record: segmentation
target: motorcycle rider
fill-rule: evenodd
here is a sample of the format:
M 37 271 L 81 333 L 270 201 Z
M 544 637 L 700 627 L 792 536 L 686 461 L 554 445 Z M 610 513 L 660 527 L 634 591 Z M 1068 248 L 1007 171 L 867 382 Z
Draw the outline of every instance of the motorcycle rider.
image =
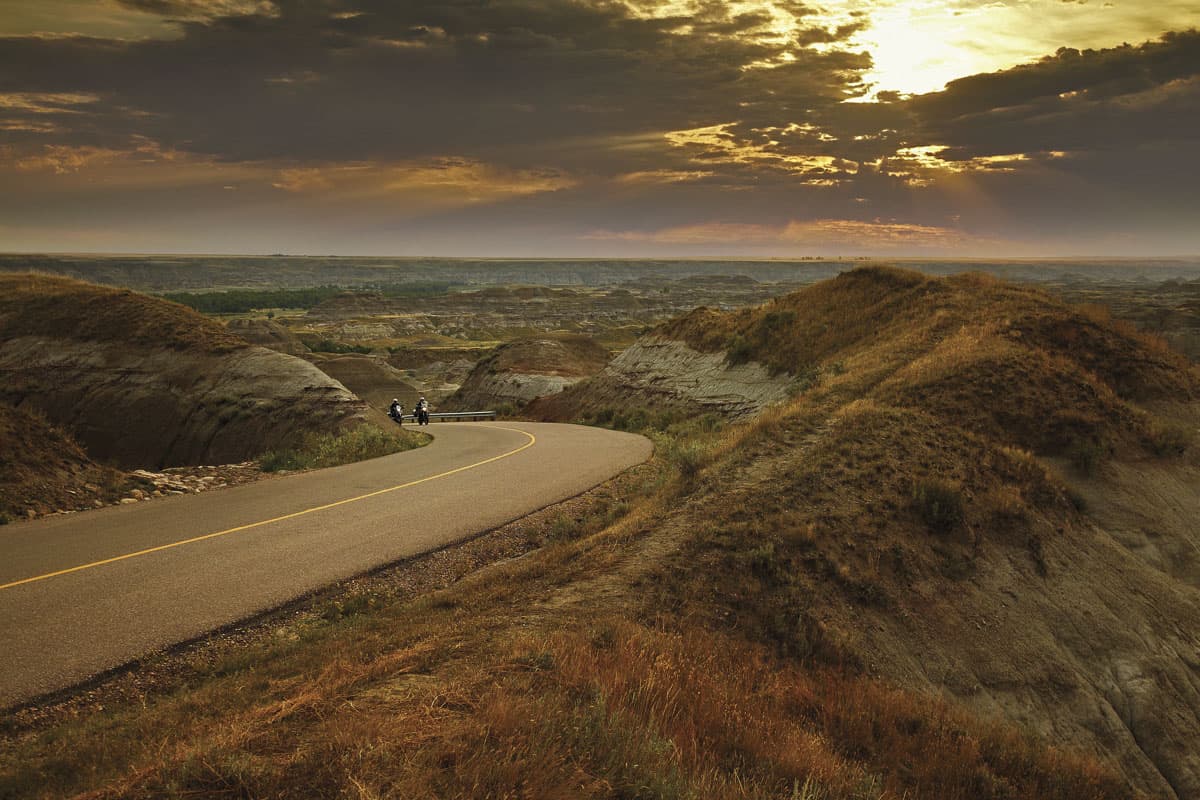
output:
M 428 402 L 422 394 L 417 403 L 416 408 L 418 423 L 421 425 L 429 425 L 429 406 Z
M 402 424 L 403 416 L 403 407 L 398 399 L 399 398 L 394 398 L 391 403 L 388 412 L 389 417 L 390 417 L 399 424 Z

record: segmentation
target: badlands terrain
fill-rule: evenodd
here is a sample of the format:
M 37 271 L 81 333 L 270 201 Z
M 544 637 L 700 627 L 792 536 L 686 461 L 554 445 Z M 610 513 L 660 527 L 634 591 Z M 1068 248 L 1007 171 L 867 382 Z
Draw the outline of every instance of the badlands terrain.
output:
M 290 358 L 294 402 L 320 403 L 333 426 L 371 417 L 379 403 L 406 390 L 544 421 L 579 422 L 640 432 L 655 440 L 655 457 L 598 490 L 452 550 L 364 578 L 209 648 L 163 655 L 111 683 L 10 711 L 0 742 L 0 796 L 710 797 L 898 798 L 1200 798 L 1200 558 L 1199 370 L 1186 353 L 1187 331 L 1196 329 L 1193 265 L 1054 267 L 1036 287 L 977 273 L 945 277 L 878 265 L 774 264 L 686 276 L 654 264 L 631 280 L 618 262 L 604 286 L 556 280 L 529 287 L 538 266 L 481 264 L 422 279 L 456 286 L 407 296 L 387 283 L 339 287 L 301 309 L 283 302 L 202 316 L 172 306 L 172 328 L 151 323 L 166 305 L 126 291 L 27 277 L 29 301 L 1 310 L 6 393 L 1 422 L 59 460 L 27 459 L 20 475 L 55 470 L 96 486 L 123 476 L 121 451 L 70 413 L 55 418 L 48 375 L 88 376 L 88 364 L 116 364 L 125 384 L 171 398 L 175 383 L 156 384 L 122 353 L 161 346 L 233 373 L 248 349 Z M 65 334 L 61 321 L 36 322 L 37 292 L 101 293 L 131 321 L 117 354 L 100 326 Z M 188 421 L 207 408 L 199 402 L 175 419 L 188 444 L 155 452 L 162 467 L 176 451 L 241 461 L 245 451 L 224 452 L 220 425 Z M 162 275 L 191 275 L 185 268 L 105 263 L 90 277 L 172 291 Z M 217 406 L 215 418 L 268 390 L 253 384 Z M 542 266 L 542 277 L 570 275 L 571 265 Z M 481 285 L 480 274 L 504 274 L 503 285 Z M 261 445 L 275 434 L 249 426 Z

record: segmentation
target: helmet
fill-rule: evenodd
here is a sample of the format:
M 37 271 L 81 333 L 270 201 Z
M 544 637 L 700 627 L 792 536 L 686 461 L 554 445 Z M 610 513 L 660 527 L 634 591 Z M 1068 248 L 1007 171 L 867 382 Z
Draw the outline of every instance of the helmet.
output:
M 396 404 L 400 403 L 399 402 L 398 398 L 394 398 L 392 402 L 392 403 Z

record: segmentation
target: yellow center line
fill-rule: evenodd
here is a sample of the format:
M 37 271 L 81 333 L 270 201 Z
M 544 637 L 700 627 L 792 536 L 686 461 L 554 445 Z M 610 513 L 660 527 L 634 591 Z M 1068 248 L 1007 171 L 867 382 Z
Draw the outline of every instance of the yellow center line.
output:
M 500 426 L 489 427 L 521 433 L 529 439 L 525 444 L 511 451 L 474 463 L 391 487 L 272 518 L 141 550 L 0 585 L 0 591 L 11 588 L 154 553 L 275 523 L 371 498 L 463 472 L 512 456 L 533 446 L 537 439 L 532 433 L 519 429 Z

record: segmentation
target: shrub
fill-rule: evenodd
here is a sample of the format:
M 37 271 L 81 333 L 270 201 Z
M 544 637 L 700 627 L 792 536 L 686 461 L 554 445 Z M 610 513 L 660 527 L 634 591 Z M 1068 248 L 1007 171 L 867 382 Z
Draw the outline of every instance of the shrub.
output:
M 913 504 L 921 518 L 933 532 L 946 533 L 958 527 L 964 520 L 964 504 L 960 487 L 951 482 L 929 477 L 916 482 L 913 489 Z
M 554 519 L 551 525 L 548 537 L 550 541 L 557 542 L 567 541 L 576 538 L 577 531 L 580 526 L 568 515 L 564 513 L 560 513 Z
M 1086 438 L 1075 439 L 1068 447 L 1065 455 L 1075 468 L 1081 473 L 1088 476 L 1094 475 L 1103 461 L 1108 456 L 1108 448 L 1102 443 L 1094 439 Z
M 736 365 L 743 364 L 752 360 L 754 355 L 754 349 L 750 342 L 741 336 L 735 336 L 731 342 L 727 351 L 726 358 L 727 362 L 731 365 Z
M 670 439 L 661 445 L 663 455 L 666 461 L 673 466 L 684 480 L 689 482 L 695 479 L 710 460 L 711 454 L 710 448 L 694 442 L 686 442 L 675 439 Z
M 765 583 L 772 586 L 778 586 L 786 584 L 790 579 L 790 569 L 786 558 L 777 552 L 773 542 L 768 542 L 751 550 L 747 555 L 747 561 L 751 571 Z

